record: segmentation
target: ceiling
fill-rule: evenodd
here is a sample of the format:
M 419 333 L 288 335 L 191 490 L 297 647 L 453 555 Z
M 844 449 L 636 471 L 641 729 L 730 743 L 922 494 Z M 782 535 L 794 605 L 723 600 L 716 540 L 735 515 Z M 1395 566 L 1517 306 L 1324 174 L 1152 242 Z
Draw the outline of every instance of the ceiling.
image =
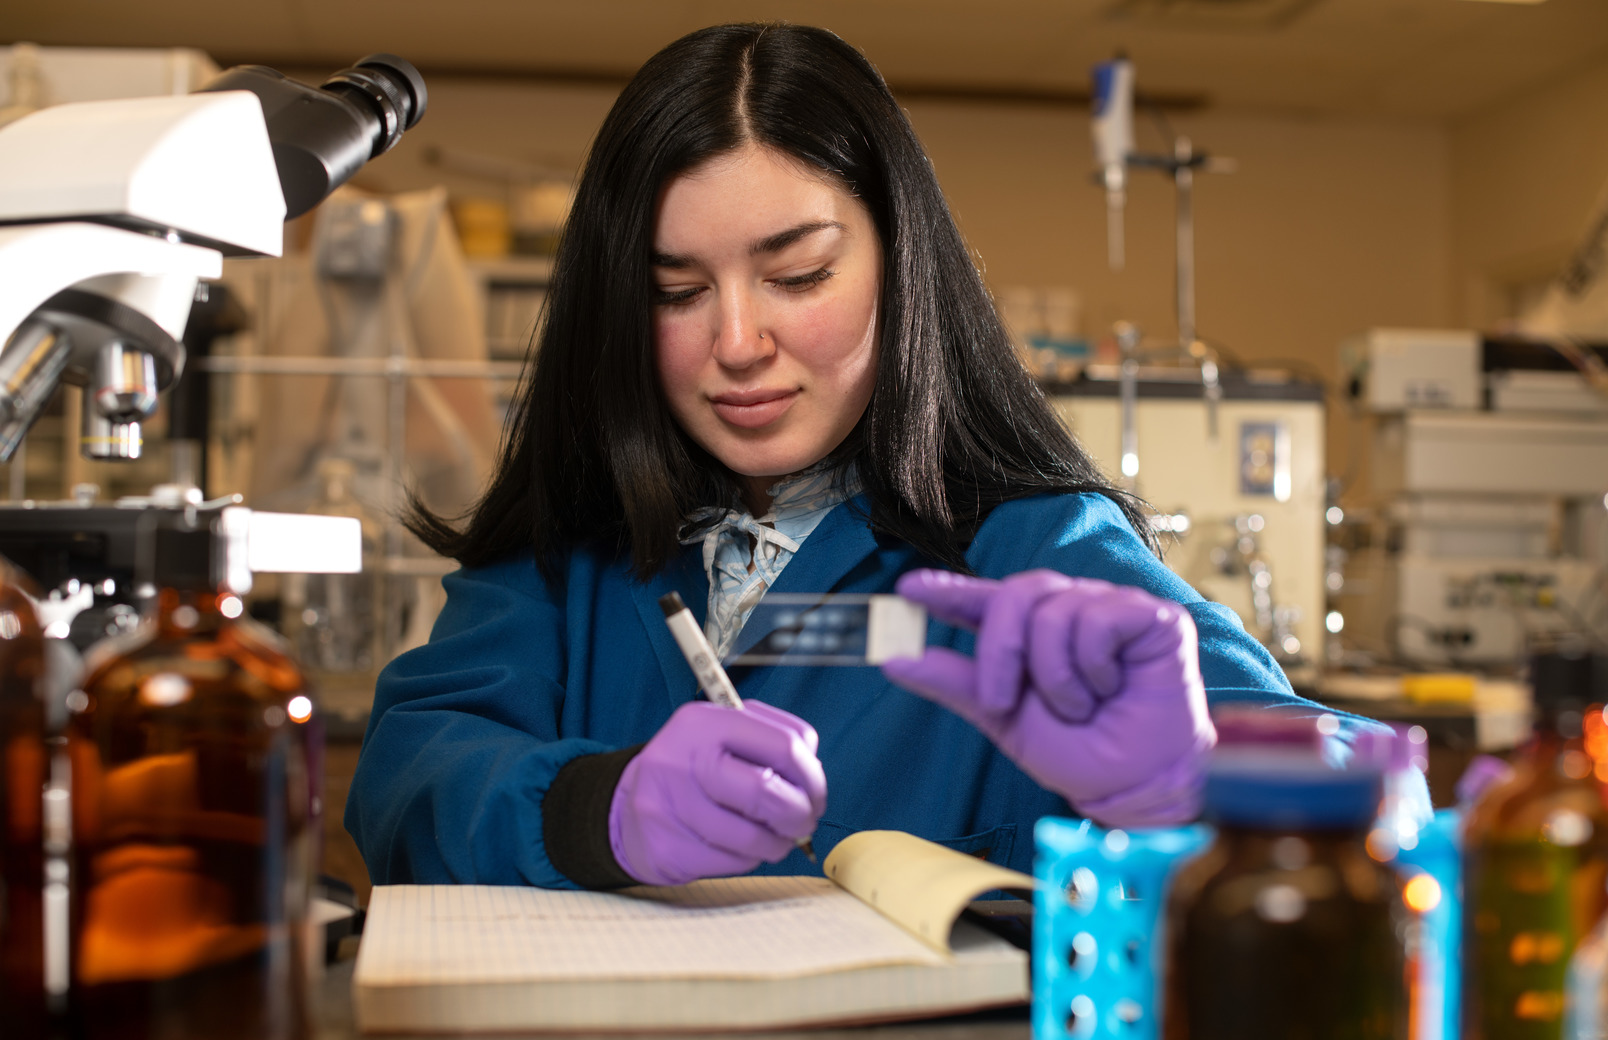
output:
M 506 75 L 562 80 L 619 82 L 656 49 L 688 30 L 722 21 L 780 19 L 828 26 L 861 48 L 903 94 L 1070 102 L 1082 97 L 1090 66 L 1121 49 L 1136 61 L 1140 93 L 1207 100 L 1215 106 L 1312 114 L 1452 118 L 1542 84 L 1608 55 L 1608 1 L 1552 0 L 1536 5 L 1446 0 L 585 0 L 252 0 L 248 3 L 189 0 L 51 0 L 29 4 L 14 0 L 0 20 L 0 41 L 83 46 L 189 46 L 204 49 L 221 63 L 258 62 L 286 67 L 337 67 L 376 49 L 402 54 L 429 74 Z

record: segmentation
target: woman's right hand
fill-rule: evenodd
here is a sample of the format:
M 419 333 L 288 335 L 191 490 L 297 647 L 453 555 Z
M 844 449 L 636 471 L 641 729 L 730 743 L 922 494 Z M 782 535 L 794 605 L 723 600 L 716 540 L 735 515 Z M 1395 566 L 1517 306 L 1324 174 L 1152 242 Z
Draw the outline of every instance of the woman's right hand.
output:
M 945 706 L 970 721 L 1044 788 L 1062 794 L 1078 811 L 1109 827 L 1165 826 L 1186 822 L 1198 814 L 1208 755 L 1216 739 L 1199 664 L 1196 628 L 1184 606 L 1135 588 L 1038 569 L 995 581 L 929 569 L 904 574 L 896 585 L 899 595 L 926 606 L 937 618 L 977 632 L 975 658 L 941 647 L 928 647 L 921 658 L 889 660 L 882 668 L 889 680 Z
M 673 885 L 704 877 L 742 874 L 764 861 L 777 862 L 812 832 L 826 805 L 826 778 L 816 754 L 819 738 L 811 725 L 794 715 L 758 701 L 747 701 L 741 711 L 699 701 L 681 706 L 627 766 L 615 790 L 609 813 L 610 845 L 623 871 L 644 884 Z

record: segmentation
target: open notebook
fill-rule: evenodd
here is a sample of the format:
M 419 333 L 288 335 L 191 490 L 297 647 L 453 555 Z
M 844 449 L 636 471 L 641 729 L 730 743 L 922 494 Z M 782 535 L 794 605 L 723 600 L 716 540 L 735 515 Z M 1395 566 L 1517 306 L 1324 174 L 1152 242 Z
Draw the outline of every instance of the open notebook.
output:
M 988 890 L 1032 887 L 1032 879 L 899 832 L 861 832 L 840 843 L 825 863 L 826 877 L 744 877 L 706 880 L 679 887 L 641 887 L 615 892 L 582 892 L 487 886 L 381 886 L 374 890 L 355 971 L 355 1009 L 361 1030 L 403 1032 L 543 1030 L 704 1030 L 776 1028 L 929 1016 L 1025 1002 L 1028 996 L 1028 955 L 959 915 L 969 901 Z

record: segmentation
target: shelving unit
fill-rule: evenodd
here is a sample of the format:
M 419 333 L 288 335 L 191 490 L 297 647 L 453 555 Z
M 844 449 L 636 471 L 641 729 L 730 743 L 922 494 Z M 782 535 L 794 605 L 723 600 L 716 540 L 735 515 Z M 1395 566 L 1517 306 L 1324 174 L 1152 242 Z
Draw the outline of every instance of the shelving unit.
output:
M 467 267 L 478 285 L 489 357 L 493 363 L 513 363 L 522 365 L 533 348 L 536 330 L 541 317 L 552 272 L 552 259 L 545 257 L 507 257 L 496 259 L 471 259 Z M 514 385 L 506 383 L 499 387 L 498 403 L 506 415 Z

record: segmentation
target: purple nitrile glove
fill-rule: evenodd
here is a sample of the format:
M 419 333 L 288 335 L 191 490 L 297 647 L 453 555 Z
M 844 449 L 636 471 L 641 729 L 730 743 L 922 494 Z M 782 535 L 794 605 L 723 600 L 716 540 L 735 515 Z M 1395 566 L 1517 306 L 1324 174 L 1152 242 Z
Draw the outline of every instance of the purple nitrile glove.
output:
M 1063 795 L 1083 814 L 1109 827 L 1172 826 L 1198 815 L 1207 758 L 1216 736 L 1207 708 L 1193 620 L 1181 605 L 1129 587 L 1037 569 L 998 581 L 924 569 L 903 575 L 896 586 L 899 595 L 925 606 L 939 619 L 977 631 L 976 657 L 932 646 L 918 659 L 895 659 L 882 666 L 885 677 L 948 708 L 973 723 L 1040 785 Z
M 615 790 L 609 813 L 610 848 L 626 874 L 645 884 L 676 885 L 699 878 L 745 873 L 764 861 L 776 862 L 793 850 L 796 840 L 810 835 L 826 804 L 826 779 L 816 755 L 818 735 L 808 723 L 781 709 L 750 699 L 741 711 L 701 701 L 682 705 L 626 767 Z
M 1489 790 L 1513 777 L 1513 767 L 1501 758 L 1481 753 L 1472 759 L 1455 785 L 1455 792 L 1458 805 L 1465 808 L 1472 807 Z

